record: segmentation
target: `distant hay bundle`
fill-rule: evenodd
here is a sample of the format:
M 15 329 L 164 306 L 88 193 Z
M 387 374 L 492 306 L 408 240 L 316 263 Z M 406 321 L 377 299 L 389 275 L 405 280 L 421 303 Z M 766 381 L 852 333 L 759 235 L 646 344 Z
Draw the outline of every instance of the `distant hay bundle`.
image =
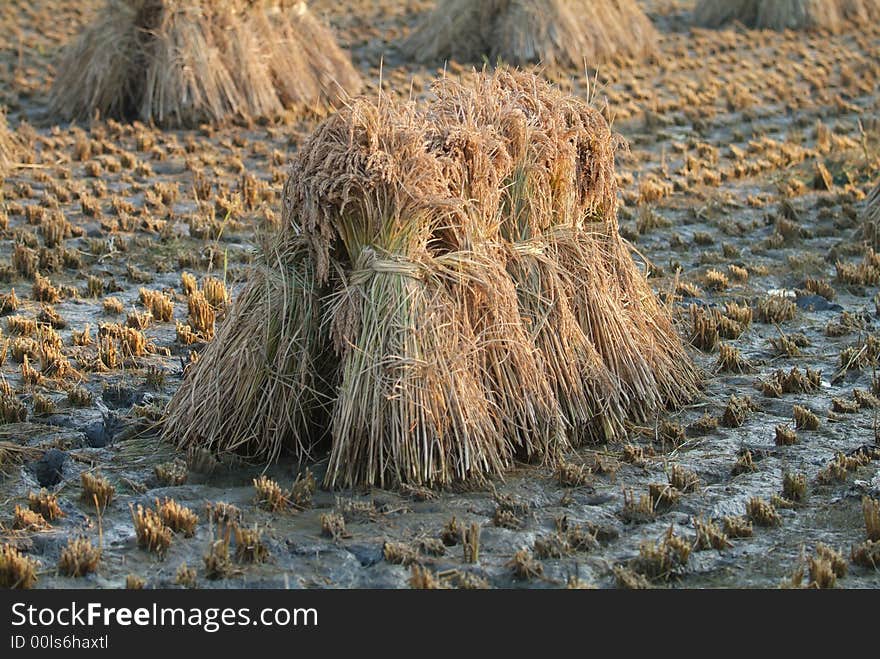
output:
M 66 120 L 87 120 L 97 112 L 105 116 L 136 118 L 165 125 L 192 125 L 235 117 L 254 118 L 274 115 L 288 108 L 322 113 L 343 95 L 358 92 L 361 82 L 347 55 L 339 49 L 331 32 L 309 12 L 304 2 L 285 0 L 108 0 L 105 10 L 63 54 L 50 97 L 50 112 Z
M 735 21 L 752 28 L 780 30 L 789 29 L 822 29 L 834 32 L 840 31 L 845 21 L 863 22 L 880 20 L 880 0 L 700 0 L 695 11 L 695 21 L 698 25 L 714 28 Z
M 493 63 L 498 60 L 517 65 L 539 62 L 549 65 L 582 67 L 617 57 L 640 57 L 654 52 L 658 34 L 635 0 L 438 0 L 436 8 L 425 15 L 406 40 L 402 47 L 407 56 L 419 62 L 433 62 L 451 59 L 463 62 L 480 62 L 485 56 Z
M 516 460 L 552 457 L 571 444 L 619 437 L 626 419 L 644 420 L 663 406 L 683 403 L 697 392 L 698 376 L 672 326 L 667 310 L 658 303 L 617 232 L 614 154 L 619 143 L 600 114 L 531 74 L 501 69 L 436 83 L 432 99 L 421 105 L 356 98 L 319 126 L 294 157 L 284 196 L 284 224 L 277 244 L 303 246 L 264 260 L 269 269 L 311 265 L 307 299 L 270 291 L 258 307 L 251 301 L 253 282 L 238 299 L 215 340 L 191 368 L 169 408 L 165 435 L 185 448 L 204 447 L 220 452 L 251 446 L 248 456 L 271 460 L 285 448 L 301 456 L 319 437 L 303 434 L 323 424 L 286 424 L 284 438 L 267 433 L 253 401 L 274 391 L 278 364 L 260 356 L 265 318 L 283 305 L 285 315 L 301 319 L 298 331 L 315 339 L 296 345 L 302 355 L 310 355 L 311 388 L 328 392 L 305 403 L 293 394 L 284 407 L 329 420 L 330 457 L 324 484 L 330 486 L 417 484 L 439 485 L 503 474 Z M 230 381 L 228 372 L 241 373 L 246 386 Z M 227 365 L 228 355 L 239 355 L 237 368 Z M 252 373 L 260 373 L 260 387 L 254 387 Z M 223 427 L 208 418 L 223 415 Z

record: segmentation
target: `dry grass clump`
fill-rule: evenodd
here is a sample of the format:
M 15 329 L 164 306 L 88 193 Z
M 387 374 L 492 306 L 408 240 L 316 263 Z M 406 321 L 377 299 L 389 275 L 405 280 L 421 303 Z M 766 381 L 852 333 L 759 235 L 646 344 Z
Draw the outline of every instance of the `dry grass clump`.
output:
M 241 510 L 236 506 L 227 502 L 219 501 L 220 502 L 208 503 L 205 508 L 209 518 L 214 524 L 221 525 L 240 522 L 242 515 Z
M 106 298 L 102 301 L 102 304 L 104 311 L 110 314 L 119 314 L 123 312 L 124 306 L 122 302 L 119 298 L 111 296 Z
M 837 578 L 832 565 L 829 561 L 821 557 L 811 557 L 808 559 L 809 575 L 809 587 L 817 589 L 825 589 L 834 588 L 836 584 Z M 797 580 L 793 578 L 793 583 Z
M 793 414 L 796 429 L 811 430 L 818 430 L 820 423 L 819 417 L 811 411 L 803 406 L 795 405 L 793 408 Z
M 796 304 L 788 298 L 778 295 L 766 295 L 757 302 L 755 309 L 755 316 L 759 322 L 773 324 L 777 324 L 791 320 L 796 316 L 797 310 Z
M 684 570 L 687 565 L 693 546 L 685 539 L 675 535 L 671 526 L 659 542 L 642 542 L 639 551 L 639 556 L 632 560 L 630 566 L 633 571 L 644 576 L 650 581 L 665 581 Z
M 649 493 L 641 495 L 637 498 L 634 492 L 631 490 L 624 490 L 624 504 L 620 514 L 621 519 L 625 522 L 630 523 L 644 523 L 652 520 L 657 516 L 654 507 L 654 502 Z
M 15 393 L 4 392 L 0 392 L 0 423 L 13 423 L 26 421 L 27 416 L 27 407 Z M 0 469 L 9 462 L 21 462 L 16 457 L 21 455 L 21 447 L 16 444 L 8 442 L 4 442 L 0 444 Z
M 727 427 L 734 428 L 742 426 L 745 422 L 749 414 L 754 408 L 751 398 L 731 395 L 726 406 L 721 418 L 722 424 Z
M 704 413 L 703 415 L 689 425 L 688 429 L 692 434 L 701 435 L 705 435 L 710 433 L 717 429 L 719 422 L 718 418 L 708 413 Z
M 444 526 L 440 533 L 440 539 L 446 547 L 458 545 L 461 540 L 462 534 L 462 528 L 456 517 L 453 516 Z
M 24 446 L 16 442 L 6 441 L 0 441 L 0 475 L 5 475 L 11 468 L 16 467 L 29 460 L 36 460 L 43 454 L 43 450 L 37 448 Z M 21 405 L 22 409 L 23 405 L 16 395 L 2 392 L 3 386 L 9 385 L 0 377 L 0 423 L 24 421 L 26 417 L 25 413 L 16 406 Z
M 175 574 L 175 583 L 186 588 L 195 588 L 197 585 L 197 574 L 195 568 L 189 568 L 186 563 L 182 563 L 178 568 Z
M 59 506 L 57 496 L 48 492 L 42 488 L 39 493 L 30 492 L 28 495 L 28 505 L 31 510 L 42 515 L 44 519 L 50 522 L 66 515 Z
M 238 563 L 263 563 L 269 556 L 269 551 L 262 539 L 262 533 L 255 525 L 252 529 L 242 528 L 238 524 L 234 524 L 233 529 L 236 547 L 235 552 L 235 558 Z
M 786 393 L 811 393 L 819 390 L 821 383 L 821 373 L 808 367 L 803 371 L 794 366 L 790 371 L 777 370 L 768 378 L 760 382 L 761 389 L 765 396 L 780 397 Z
M 660 424 L 657 433 L 664 447 L 669 446 L 673 448 L 677 448 L 684 444 L 686 440 L 686 433 L 684 428 L 681 424 L 667 420 L 663 420 Z
M 15 505 L 12 528 L 16 530 L 35 531 L 45 530 L 49 528 L 49 524 L 41 514 L 19 505 Z
M 463 527 L 461 533 L 461 542 L 463 553 L 463 559 L 465 563 L 477 563 L 479 560 L 480 536 L 481 532 L 480 526 L 475 522 L 468 527 Z
M 81 499 L 87 503 L 93 505 L 97 505 L 98 509 L 104 509 L 111 503 L 115 495 L 115 487 L 103 476 L 99 473 L 90 473 L 85 471 L 81 473 L 81 484 L 82 488 Z
M 724 530 L 720 527 L 712 520 L 704 520 L 698 517 L 694 522 L 697 533 L 695 547 L 697 551 L 712 549 L 722 550 L 733 546 Z
M 694 472 L 677 464 L 673 464 L 670 471 L 667 475 L 668 480 L 670 485 L 677 490 L 683 493 L 689 493 L 697 491 L 700 487 L 700 480 L 698 475 Z
M 264 475 L 253 480 L 253 484 L 256 491 L 255 501 L 258 506 L 272 512 L 277 512 L 285 509 L 289 504 L 289 499 L 287 494 L 275 480 L 271 479 Z
M 729 285 L 729 280 L 725 274 L 715 269 L 710 269 L 705 273 L 704 282 L 707 289 L 718 292 L 726 290 Z
M 411 575 L 407 583 L 411 589 L 444 589 L 449 587 L 444 580 L 440 578 L 428 568 L 415 564 L 411 565 Z
M 858 469 L 864 466 L 870 462 L 871 457 L 864 453 L 860 452 L 847 455 L 842 452 L 838 452 L 828 465 L 818 472 L 817 476 L 817 480 L 821 483 L 827 484 L 835 482 L 842 482 L 846 480 L 850 472 Z
M 66 547 L 62 550 L 58 564 L 59 572 L 65 576 L 74 577 L 84 576 L 96 570 L 101 557 L 102 552 L 100 547 L 96 547 L 85 537 L 71 538 Z
M 880 541 L 870 541 L 870 540 L 851 548 L 851 559 L 853 563 L 867 568 L 876 569 L 880 566 Z
M 555 473 L 556 477 L 559 484 L 564 487 L 579 487 L 589 484 L 592 480 L 592 471 L 590 467 L 582 464 L 577 464 L 561 458 L 556 462 Z
M 740 451 L 737 459 L 731 472 L 734 476 L 744 473 L 749 473 L 757 471 L 757 466 L 754 461 L 752 453 L 748 448 Z
M 306 3 L 287 0 L 232 0 L 221 2 L 202 0 L 109 0 L 103 12 L 63 53 L 50 97 L 50 111 L 65 119 L 89 120 L 96 112 L 103 116 L 133 118 L 165 125 L 196 125 L 201 122 L 215 122 L 231 116 L 247 118 L 275 116 L 290 107 L 321 113 L 347 93 L 359 90 L 361 80 L 345 54 L 338 47 L 331 32 L 307 10 Z
M 182 533 L 186 537 L 192 537 L 195 533 L 195 529 L 198 522 L 198 515 L 191 509 L 181 505 L 173 499 L 169 498 L 165 498 L 161 503 L 157 498 L 156 503 L 156 509 L 162 522 L 174 532 Z
M 154 474 L 160 485 L 165 486 L 178 486 L 184 484 L 188 478 L 188 469 L 186 463 L 182 460 L 176 459 L 169 462 L 161 463 L 154 466 Z
M 838 578 L 842 578 L 846 576 L 848 571 L 848 565 L 842 553 L 827 545 L 820 543 L 816 547 L 816 553 L 818 558 L 826 561 L 829 565 L 834 575 Z
M 0 293 L 0 313 L 9 313 L 17 311 L 22 301 L 17 296 L 13 287 L 9 293 Z
M 0 547 L 0 588 L 11 589 L 30 589 L 36 584 L 39 565 L 37 561 L 20 553 L 17 548 L 10 544 L 4 542 Z
M 514 578 L 521 580 L 529 580 L 544 577 L 543 565 L 535 559 L 532 553 L 528 549 L 524 548 L 516 552 L 510 560 L 504 565 L 512 571 Z
M 777 425 L 775 428 L 775 444 L 778 446 L 790 446 L 796 444 L 798 440 L 796 431 L 787 425 Z
M 156 553 L 161 557 L 165 555 L 172 542 L 172 529 L 165 525 L 157 512 L 149 508 L 145 510 L 141 505 L 137 505 L 137 510 L 130 504 L 130 511 L 134 526 L 139 548 Z
M 383 558 L 389 563 L 399 565 L 409 566 L 417 562 L 419 557 L 418 547 L 413 544 L 405 542 L 388 542 L 386 541 L 383 546 Z
M 744 538 L 753 536 L 753 527 L 751 522 L 747 519 L 743 517 L 727 516 L 722 519 L 724 533 L 731 538 Z
M 697 392 L 698 376 L 674 330 L 668 310 L 660 305 L 617 232 L 614 154 L 617 143 L 602 115 L 530 74 L 504 69 L 436 82 L 431 99 L 421 104 L 356 99 L 318 127 L 295 156 L 285 190 L 282 229 L 266 246 L 250 280 L 169 406 L 166 436 L 185 448 L 200 446 L 219 453 L 232 451 L 260 461 L 272 461 L 285 450 L 307 458 L 322 428 L 329 428 L 331 448 L 325 485 L 438 485 L 504 473 L 516 459 L 549 458 L 573 443 L 623 436 L 625 420 L 645 421 L 658 409 L 683 403 Z
M 438 3 L 434 10 L 427 13 L 401 46 L 407 57 L 426 63 L 449 59 L 465 62 L 478 62 L 485 56 L 491 64 L 498 60 L 517 65 L 540 62 L 549 66 L 558 65 L 578 68 L 616 57 L 643 56 L 655 51 L 657 36 L 651 23 L 634 0 L 454 0 Z
M 797 504 L 805 501 L 807 497 L 807 482 L 806 475 L 802 473 L 797 473 L 785 472 L 783 476 L 783 497 L 787 500 Z
M 335 541 L 349 536 L 346 530 L 344 516 L 337 513 L 327 513 L 320 516 L 321 530 L 322 536 L 331 538 Z
M 204 340 L 209 341 L 213 339 L 215 334 L 216 311 L 201 291 L 197 291 L 187 297 L 188 309 L 188 323 Z
M 141 288 L 139 291 L 139 299 L 149 312 L 152 318 L 162 322 L 167 322 L 173 319 L 174 302 L 172 297 L 160 291 Z M 141 330 L 145 327 L 139 327 Z
M 832 411 L 841 414 L 850 414 L 858 412 L 860 408 L 859 402 L 847 400 L 841 397 L 832 397 Z
M 291 505 L 296 508 L 301 510 L 311 506 L 313 496 L 316 489 L 316 482 L 314 476 L 310 470 L 306 471 L 297 475 L 297 477 L 291 487 L 289 498 Z
M 804 289 L 812 293 L 820 296 L 832 302 L 836 298 L 837 294 L 836 290 L 833 287 L 826 279 L 819 279 L 809 278 L 804 281 Z
M 654 588 L 652 584 L 645 575 L 639 573 L 625 566 L 614 566 L 613 571 L 617 588 L 632 590 L 641 590 Z
M 667 510 L 677 504 L 681 497 L 681 492 L 676 488 L 670 484 L 656 483 L 651 483 L 649 486 L 649 496 L 651 500 L 653 509 L 657 511 Z
M 749 519 L 760 526 L 777 526 L 781 525 L 781 519 L 778 513 L 772 504 L 758 497 L 751 497 L 747 503 L 746 509 L 746 513 Z
M 718 345 L 720 340 L 719 323 L 719 318 L 720 314 L 693 304 L 689 307 L 692 323 L 692 330 L 690 340 L 693 345 L 703 351 L 710 352 L 714 350 Z
M 695 23 L 702 26 L 714 28 L 736 21 L 750 28 L 779 30 L 794 29 L 813 29 L 837 32 L 842 30 L 846 21 L 861 23 L 880 19 L 880 3 L 876 0 L 699 0 L 694 17 Z
M 133 574 L 126 575 L 126 581 L 125 588 L 131 590 L 142 590 L 146 585 L 146 581 L 141 577 L 137 575 Z
M 742 356 L 741 352 L 734 346 L 722 343 L 719 346 L 719 354 L 715 369 L 717 372 L 741 373 L 739 374 L 751 372 L 753 368 L 750 362 Z
M 235 573 L 236 571 L 231 560 L 229 551 L 232 533 L 232 526 L 227 526 L 224 532 L 217 538 L 213 538 L 209 546 L 208 553 L 203 557 L 206 577 L 212 580 L 224 578 Z

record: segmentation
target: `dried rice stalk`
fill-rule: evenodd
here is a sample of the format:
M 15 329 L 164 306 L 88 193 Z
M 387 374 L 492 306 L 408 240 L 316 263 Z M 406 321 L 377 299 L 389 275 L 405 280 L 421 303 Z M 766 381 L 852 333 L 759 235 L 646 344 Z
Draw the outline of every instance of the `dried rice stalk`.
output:
M 657 36 L 653 26 L 634 0 L 439 0 L 435 9 L 427 14 L 406 40 L 402 47 L 407 56 L 422 62 L 450 59 L 473 62 L 481 60 L 485 56 L 492 62 L 499 60 L 518 65 L 537 61 L 552 65 L 583 67 L 585 63 L 591 66 L 613 57 L 639 57 L 654 52 Z
M 318 298 L 313 269 L 302 245 L 295 243 L 266 249 L 262 262 L 254 267 L 250 282 L 237 299 L 219 328 L 216 338 L 205 348 L 196 366 L 187 369 L 187 376 L 167 409 L 164 435 L 184 449 L 198 447 L 217 453 L 236 453 L 248 459 L 267 463 L 276 460 L 284 450 L 303 458 L 308 457 L 313 443 L 321 436 L 315 429 L 326 412 L 328 384 L 321 377 L 328 370 L 323 362 L 326 351 L 317 316 Z
M 717 27 L 735 21 L 752 28 L 780 30 L 789 29 L 821 29 L 838 33 L 846 20 L 862 23 L 880 19 L 880 0 L 701 0 L 697 5 L 695 12 L 695 23 L 707 27 Z
M 18 148 L 18 141 L 14 133 L 10 130 L 4 109 L 0 107 L 0 183 L 14 164 Z
M 191 125 L 204 121 L 218 121 L 230 116 L 248 118 L 274 115 L 286 108 L 322 113 L 347 93 L 357 92 L 361 81 L 346 55 L 337 46 L 331 32 L 307 10 L 305 3 L 286 0 L 110 0 L 97 19 L 64 53 L 50 98 L 50 111 L 66 119 L 90 119 L 97 111 L 106 116 L 134 117 L 167 125 Z

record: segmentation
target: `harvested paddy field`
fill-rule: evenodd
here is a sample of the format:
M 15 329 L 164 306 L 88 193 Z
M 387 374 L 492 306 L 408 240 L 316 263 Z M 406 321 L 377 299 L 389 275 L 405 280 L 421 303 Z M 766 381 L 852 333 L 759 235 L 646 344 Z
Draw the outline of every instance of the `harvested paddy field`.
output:
M 216 121 L 188 129 L 101 118 L 70 124 L 47 112 L 60 49 L 100 12 L 102 1 L 8 0 L 0 10 L 0 95 L 14 144 L 0 194 L 0 576 L 5 584 L 50 588 L 195 587 L 199 588 L 612 587 L 880 587 L 880 450 L 877 439 L 880 404 L 880 198 L 870 196 L 880 179 L 880 26 L 845 24 L 833 33 L 693 27 L 694 2 L 655 0 L 640 3 L 657 32 L 649 54 L 611 54 L 598 68 L 551 65 L 540 72 L 564 92 L 589 100 L 629 145 L 616 155 L 620 232 L 703 375 L 703 388 L 688 404 L 624 426 L 613 440 L 550 454 L 475 485 L 322 488 L 330 464 L 326 447 L 312 447 L 310 460 L 283 456 L 268 468 L 204 450 L 180 451 L 160 437 L 166 406 L 222 327 L 250 274 L 256 248 L 283 225 L 283 197 L 291 163 L 326 111 L 281 111 L 258 121 Z M 470 62 L 414 64 L 404 45 L 435 3 L 422 0 L 312 1 L 311 12 L 328 24 L 373 98 L 430 102 L 433 79 L 470 72 Z M 230 380 L 245 368 L 230 361 Z

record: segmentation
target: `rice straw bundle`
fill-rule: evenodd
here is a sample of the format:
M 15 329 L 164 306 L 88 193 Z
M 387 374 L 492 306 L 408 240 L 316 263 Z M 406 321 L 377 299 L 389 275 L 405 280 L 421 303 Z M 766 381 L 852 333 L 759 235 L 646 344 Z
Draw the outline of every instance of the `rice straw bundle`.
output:
M 550 330 L 558 336 L 566 327 L 565 342 L 570 348 L 586 342 L 581 360 L 558 360 L 558 349 L 546 345 L 542 350 L 552 380 L 557 383 L 578 379 L 593 386 L 588 388 L 591 405 L 584 405 L 575 387 L 556 387 L 570 422 L 585 429 L 588 436 L 610 438 L 618 431 L 623 418 L 620 407 L 625 405 L 630 416 L 640 419 L 663 403 L 678 403 L 691 397 L 697 383 L 682 346 L 673 332 L 667 311 L 659 307 L 646 282 L 637 271 L 617 229 L 614 153 L 619 144 L 602 117 L 580 100 L 567 96 L 530 74 L 500 69 L 491 76 L 474 74 L 461 83 L 447 78 L 434 88 L 438 99 L 431 110 L 451 126 L 445 139 L 452 144 L 466 144 L 469 135 L 496 135 L 492 171 L 486 171 L 486 158 L 459 157 L 466 167 L 465 181 L 493 180 L 503 193 L 488 212 L 498 230 L 493 239 L 511 244 L 508 269 L 522 298 L 553 302 L 539 317 L 552 313 L 561 314 Z M 532 280 L 521 270 L 524 259 L 531 260 Z M 473 187 L 466 183 L 463 197 L 474 199 Z M 545 249 L 554 257 L 538 261 L 534 257 Z M 461 153 L 480 153 L 472 144 Z M 561 323 L 561 318 L 577 319 L 576 330 L 570 321 Z
M 361 83 L 347 56 L 337 46 L 331 32 L 309 12 L 304 2 L 285 0 L 110 0 L 98 19 L 64 52 L 50 98 L 50 111 L 66 120 L 89 120 L 96 112 L 112 117 L 133 117 L 166 125 L 193 125 L 203 121 L 218 121 L 230 116 L 247 118 L 271 116 L 287 108 L 322 113 L 345 93 L 356 93 Z
M 788 29 L 822 29 L 838 33 L 846 20 L 861 23 L 880 19 L 880 0 L 700 0 L 695 11 L 695 22 L 699 25 L 707 27 L 717 27 L 731 22 L 737 21 L 750 28 L 781 30 Z
M 184 446 L 201 445 L 218 451 L 238 450 L 256 411 L 235 391 L 221 391 L 223 354 L 241 354 L 249 336 L 257 346 L 266 340 L 255 327 L 278 304 L 309 310 L 296 313 L 313 345 L 333 345 L 310 362 L 315 381 L 333 384 L 324 410 L 306 406 L 296 397 L 282 404 L 302 413 L 329 414 L 331 448 L 325 483 L 329 486 L 415 484 L 439 485 L 503 473 L 516 460 L 554 456 L 572 442 L 612 439 L 629 419 L 643 419 L 666 404 L 681 403 L 695 394 L 699 379 L 672 327 L 668 312 L 658 304 L 617 231 L 614 154 L 619 143 L 600 114 L 533 75 L 504 69 L 436 83 L 433 98 L 421 106 L 356 98 L 320 125 L 294 157 L 284 196 L 284 224 L 278 243 L 303 247 L 283 253 L 276 265 L 311 262 L 310 301 L 303 306 L 290 296 L 274 301 L 271 292 L 257 308 L 246 290 L 172 402 L 166 435 Z M 289 425 L 291 436 L 274 441 L 265 432 L 260 457 L 275 457 L 283 447 L 303 455 L 308 424 Z M 195 434 L 186 428 L 197 401 L 222 400 L 225 406 L 210 405 L 206 414 L 228 417 L 224 428 L 206 421 Z M 251 348 L 244 373 L 261 372 L 267 359 Z
M 492 63 L 498 60 L 519 65 L 531 62 L 542 62 L 547 65 L 576 66 L 592 65 L 613 57 L 640 57 L 655 51 L 657 35 L 653 26 L 634 0 L 438 0 L 436 8 L 424 17 L 402 45 L 407 56 L 423 63 L 449 59 L 473 63 L 487 56 Z
M 15 135 L 9 128 L 4 108 L 0 108 L 0 182 L 1 182 L 16 160 L 16 155 L 19 146 L 18 141 Z
M 284 221 L 310 238 L 321 278 L 337 278 L 328 312 L 329 328 L 339 360 L 340 381 L 332 414 L 332 445 L 327 483 L 445 482 L 502 471 L 510 466 L 512 451 L 498 429 L 497 413 L 482 382 L 478 335 L 471 329 L 464 298 L 453 287 L 463 285 L 465 263 L 437 265 L 433 258 L 446 248 L 441 237 L 446 227 L 460 225 L 462 204 L 450 191 L 444 173 L 449 158 L 427 149 L 429 124 L 415 106 L 357 99 L 320 127 L 294 158 L 285 199 Z
M 233 452 L 253 461 L 273 462 L 285 448 L 302 457 L 309 456 L 316 425 L 321 423 L 329 386 L 321 377 L 327 347 L 320 333 L 318 314 L 319 298 L 313 266 L 302 241 L 291 241 L 286 244 L 275 244 L 265 249 L 261 262 L 253 268 L 251 278 L 208 348 L 200 358 L 198 368 L 188 366 L 181 389 L 168 408 L 166 432 L 173 434 L 182 449 L 203 448 L 216 453 Z

